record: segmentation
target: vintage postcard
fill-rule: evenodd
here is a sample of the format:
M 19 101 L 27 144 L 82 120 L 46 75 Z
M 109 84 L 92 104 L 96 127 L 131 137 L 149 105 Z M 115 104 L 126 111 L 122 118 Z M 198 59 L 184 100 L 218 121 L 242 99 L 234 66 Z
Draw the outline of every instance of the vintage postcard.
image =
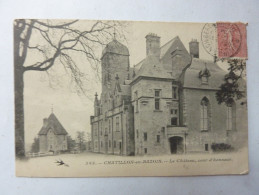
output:
M 249 170 L 248 163 L 248 133 L 246 79 L 246 61 L 248 57 L 246 24 L 239 22 L 191 23 L 119 21 L 17 19 L 14 23 L 15 126 L 16 175 L 28 177 L 102 177 L 125 176 L 184 176 L 207 175 L 247 174 Z

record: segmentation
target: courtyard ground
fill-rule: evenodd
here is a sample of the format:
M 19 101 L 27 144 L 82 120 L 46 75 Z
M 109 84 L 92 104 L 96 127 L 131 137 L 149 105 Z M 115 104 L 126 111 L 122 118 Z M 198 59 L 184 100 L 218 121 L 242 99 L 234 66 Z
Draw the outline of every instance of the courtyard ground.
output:
M 64 154 L 53 156 L 48 156 L 31 158 L 24 160 L 16 160 L 16 176 L 37 177 L 92 177 L 127 176 L 167 176 L 202 175 L 233 174 L 244 174 L 248 173 L 248 168 L 247 157 L 241 154 L 245 154 L 241 152 L 235 153 L 222 153 L 214 154 L 210 153 L 202 154 L 188 154 L 176 155 L 154 156 L 121 156 L 101 154 L 88 152 L 77 154 Z M 56 162 L 61 160 L 68 166 L 60 165 Z

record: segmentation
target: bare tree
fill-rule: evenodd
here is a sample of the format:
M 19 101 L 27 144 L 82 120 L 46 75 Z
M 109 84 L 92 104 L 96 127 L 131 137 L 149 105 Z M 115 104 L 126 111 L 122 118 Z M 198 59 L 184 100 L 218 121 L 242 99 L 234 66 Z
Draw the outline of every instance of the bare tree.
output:
M 104 46 L 113 36 L 113 32 L 121 33 L 120 27 L 123 23 L 111 21 L 96 21 L 87 29 L 80 30 L 80 26 L 77 20 L 71 21 L 38 20 L 32 19 L 28 20 L 22 19 L 14 20 L 14 64 L 15 86 L 15 133 L 16 155 L 18 157 L 24 157 L 25 153 L 24 146 L 24 107 L 23 103 L 24 79 L 24 73 L 28 71 L 46 71 L 46 73 L 56 64 L 62 64 L 64 68 L 77 88 L 77 92 L 85 93 L 82 80 L 85 76 L 76 63 L 71 54 L 75 52 L 84 54 L 91 67 L 98 72 L 98 65 L 100 61 L 98 56 L 95 52 L 95 47 Z M 31 63 L 32 58 L 29 56 L 37 54 L 36 61 Z M 37 41 L 39 39 L 42 41 Z

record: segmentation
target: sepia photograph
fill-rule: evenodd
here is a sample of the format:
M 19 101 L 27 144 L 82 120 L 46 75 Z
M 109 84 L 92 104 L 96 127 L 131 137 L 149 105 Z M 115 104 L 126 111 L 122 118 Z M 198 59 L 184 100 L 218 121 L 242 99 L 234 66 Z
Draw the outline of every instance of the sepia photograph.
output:
M 236 22 L 195 23 L 165 22 L 153 22 L 106 20 L 17 19 L 13 20 L 14 45 L 15 139 L 16 176 L 31 177 L 101 177 L 124 176 L 184 176 L 207 175 L 248 174 L 248 133 L 246 71 L 246 60 L 248 59 L 246 23 Z

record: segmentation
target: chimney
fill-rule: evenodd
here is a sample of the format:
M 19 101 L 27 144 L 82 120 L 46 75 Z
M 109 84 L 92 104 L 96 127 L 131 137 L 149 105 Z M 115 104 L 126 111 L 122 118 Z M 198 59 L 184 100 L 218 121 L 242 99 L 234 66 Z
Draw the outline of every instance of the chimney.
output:
M 151 56 L 152 55 L 157 57 L 160 58 L 160 37 L 153 33 L 149 33 L 145 38 L 146 38 L 146 54 L 147 56 Z
M 46 118 L 44 118 L 43 121 L 43 126 L 46 127 L 47 125 L 47 123 L 48 119 Z
M 190 55 L 194 58 L 199 58 L 199 41 L 198 43 L 197 39 L 191 39 L 193 40 L 189 43 Z

